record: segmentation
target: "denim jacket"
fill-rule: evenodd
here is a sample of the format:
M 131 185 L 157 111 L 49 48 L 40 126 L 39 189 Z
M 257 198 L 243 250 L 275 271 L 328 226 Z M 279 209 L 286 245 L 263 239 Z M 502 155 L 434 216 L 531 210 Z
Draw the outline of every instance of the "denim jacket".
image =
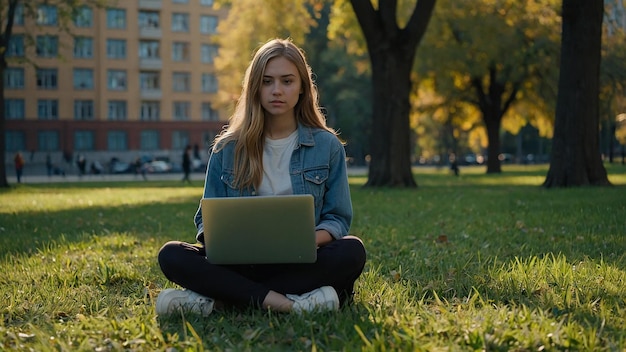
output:
M 322 129 L 308 127 L 298 124 L 298 141 L 290 159 L 290 176 L 294 194 L 310 194 L 314 195 L 316 230 L 327 230 L 333 238 L 338 239 L 348 234 L 352 219 L 352 207 L 345 160 L 345 151 L 339 140 L 332 134 Z M 234 142 L 232 141 L 217 153 L 212 153 L 208 161 L 203 197 L 257 196 L 255 189 L 246 189 L 240 190 L 233 186 L 234 174 Z M 198 232 L 196 237 L 198 241 L 204 242 L 201 206 L 197 210 L 194 219 Z

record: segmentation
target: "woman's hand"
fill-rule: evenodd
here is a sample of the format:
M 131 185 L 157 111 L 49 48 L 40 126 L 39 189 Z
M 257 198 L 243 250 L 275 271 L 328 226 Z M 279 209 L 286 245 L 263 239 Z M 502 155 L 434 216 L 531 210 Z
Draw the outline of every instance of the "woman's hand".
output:
M 318 247 L 320 247 L 332 241 L 333 239 L 332 235 L 327 231 L 325 230 L 317 230 L 315 234 L 316 234 L 316 243 Z

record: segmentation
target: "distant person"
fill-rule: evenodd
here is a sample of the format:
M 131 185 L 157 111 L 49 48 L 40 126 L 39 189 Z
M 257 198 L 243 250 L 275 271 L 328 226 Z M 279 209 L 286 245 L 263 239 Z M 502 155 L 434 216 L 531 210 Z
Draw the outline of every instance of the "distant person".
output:
M 186 289 L 165 289 L 159 293 L 156 303 L 156 314 L 172 314 L 183 308 L 206 316 L 212 311 L 214 300 L 237 306 L 247 306 L 281 312 L 326 311 L 335 310 L 351 301 L 355 282 L 361 274 L 366 260 L 366 253 L 362 241 L 358 237 L 348 235 L 353 214 L 345 158 L 345 150 L 335 131 L 328 126 L 318 104 L 318 96 L 311 70 L 301 50 L 289 40 L 276 39 L 266 43 L 255 54 L 246 72 L 242 92 L 228 126 L 215 140 L 207 168 L 203 197 L 262 196 L 300 194 L 312 194 L 315 200 L 317 260 L 309 264 L 220 265 L 209 262 L 206 257 L 203 222 L 199 206 L 194 218 L 197 229 L 196 245 L 176 240 L 167 242 L 159 251 L 158 259 L 161 270 L 167 278 Z
M 453 172 L 455 176 L 459 176 L 459 168 L 456 156 L 455 154 L 451 154 L 449 158 L 450 164 L 450 168 L 451 172 Z
M 135 175 L 141 175 L 144 181 L 147 181 L 146 170 L 146 168 L 144 167 L 140 158 L 136 158 L 136 159 L 133 164 L 134 170 Z
M 79 176 L 81 177 L 85 175 L 86 173 L 86 169 L 87 161 L 84 155 L 80 154 L 79 154 L 76 162 L 79 172 Z
M 25 161 L 21 153 L 17 152 L 14 157 L 15 171 L 16 171 L 17 183 L 21 183 L 21 180 L 25 163 Z
M 192 164 L 191 157 L 191 146 L 187 145 L 183 153 L 182 158 L 182 163 L 183 177 L 182 181 L 190 183 L 190 176 Z

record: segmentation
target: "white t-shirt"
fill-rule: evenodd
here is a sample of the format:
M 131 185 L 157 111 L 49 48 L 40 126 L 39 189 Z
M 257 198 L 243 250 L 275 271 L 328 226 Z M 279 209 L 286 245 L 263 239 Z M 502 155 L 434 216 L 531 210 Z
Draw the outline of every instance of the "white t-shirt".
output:
M 288 195 L 293 193 L 290 175 L 290 162 L 292 153 L 297 143 L 298 132 L 297 130 L 285 138 L 273 140 L 266 137 L 263 152 L 263 177 L 258 192 L 259 196 L 278 195 Z

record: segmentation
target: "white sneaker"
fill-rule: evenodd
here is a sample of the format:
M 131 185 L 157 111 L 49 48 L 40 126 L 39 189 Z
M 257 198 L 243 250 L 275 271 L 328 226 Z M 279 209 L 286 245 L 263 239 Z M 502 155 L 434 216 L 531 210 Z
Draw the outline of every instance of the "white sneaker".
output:
M 307 293 L 300 295 L 287 294 L 286 297 L 293 301 L 294 301 L 293 307 L 293 311 L 300 313 L 304 311 L 331 311 L 339 309 L 339 301 L 338 296 L 334 288 L 330 286 L 324 286 Z
M 166 289 L 161 291 L 157 298 L 156 305 L 156 311 L 157 315 L 167 315 L 181 311 L 189 312 L 201 315 L 205 317 L 209 315 L 213 309 L 214 301 L 212 298 L 206 297 L 190 290 Z

